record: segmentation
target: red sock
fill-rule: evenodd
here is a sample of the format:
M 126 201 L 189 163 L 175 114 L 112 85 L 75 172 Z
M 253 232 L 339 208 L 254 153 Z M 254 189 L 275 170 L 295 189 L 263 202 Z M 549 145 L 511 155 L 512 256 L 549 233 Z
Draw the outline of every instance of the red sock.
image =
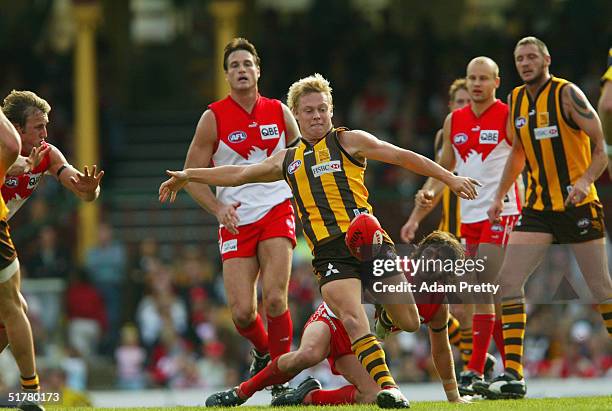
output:
M 357 388 L 353 385 L 348 385 L 338 389 L 332 390 L 314 390 L 305 397 L 303 404 L 316 405 L 328 405 L 351 404 L 356 404 L 356 398 Z
M 477 372 L 482 375 L 486 359 L 486 355 L 491 339 L 493 331 L 495 319 L 495 314 L 474 314 L 472 327 L 473 331 L 473 348 L 472 355 L 467 368 Z
M 495 341 L 497 348 L 500 353 L 504 367 L 505 365 L 505 348 L 503 335 L 502 322 L 500 318 L 495 321 L 493 332 L 493 337 Z
M 271 385 L 284 383 L 292 379 L 296 375 L 285 373 L 278 368 L 278 357 L 269 363 L 266 367 L 257 374 L 248 380 L 240 384 L 239 389 L 242 398 L 250 398 L 254 393 L 263 389 Z
M 293 329 L 291 316 L 289 309 L 281 315 L 274 317 L 267 315 L 268 341 L 271 360 L 281 355 L 290 351 L 291 347 Z
M 240 335 L 248 339 L 253 345 L 260 355 L 269 352 L 268 335 L 264 327 L 263 322 L 260 315 L 258 313 L 255 321 L 245 328 L 240 328 L 235 323 L 235 326 Z

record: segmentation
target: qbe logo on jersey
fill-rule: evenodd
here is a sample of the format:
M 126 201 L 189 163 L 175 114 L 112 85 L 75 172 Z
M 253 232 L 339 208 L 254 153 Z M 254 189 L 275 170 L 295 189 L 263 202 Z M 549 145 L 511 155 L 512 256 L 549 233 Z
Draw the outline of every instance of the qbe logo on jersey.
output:
M 337 172 L 342 171 L 341 164 L 339 160 L 336 160 L 312 166 L 312 172 L 315 177 L 319 177 L 324 174 Z
M 479 142 L 481 144 L 498 144 L 499 138 L 499 131 L 497 130 L 482 130 L 480 131 Z
M 261 137 L 262 140 L 274 139 L 279 139 L 280 135 L 277 124 L 271 124 L 269 125 L 259 125 Z

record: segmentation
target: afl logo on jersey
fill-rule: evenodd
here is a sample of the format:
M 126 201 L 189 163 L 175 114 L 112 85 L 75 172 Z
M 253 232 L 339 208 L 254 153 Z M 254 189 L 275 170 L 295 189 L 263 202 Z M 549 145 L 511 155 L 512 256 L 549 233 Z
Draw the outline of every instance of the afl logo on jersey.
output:
M 468 136 L 464 133 L 457 133 L 453 138 L 454 144 L 459 145 L 463 144 L 468 141 Z
M 11 188 L 13 188 L 17 187 L 18 183 L 18 179 L 15 177 L 11 177 L 7 178 L 4 184 L 8 187 Z
M 515 119 L 515 126 L 520 129 L 521 128 L 526 124 L 526 120 L 525 117 L 521 116 Z
M 230 143 L 239 143 L 246 140 L 247 138 L 247 134 L 243 131 L 235 131 L 230 134 L 229 134 L 227 138 Z
M 288 166 L 287 170 L 288 174 L 294 174 L 300 166 L 301 166 L 302 162 L 301 160 L 295 160 Z

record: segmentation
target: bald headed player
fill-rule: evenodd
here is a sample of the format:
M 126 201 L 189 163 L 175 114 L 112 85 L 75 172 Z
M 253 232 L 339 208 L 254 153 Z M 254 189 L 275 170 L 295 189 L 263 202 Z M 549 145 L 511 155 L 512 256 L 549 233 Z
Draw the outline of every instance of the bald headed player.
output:
M 509 234 L 517 220 L 520 213 L 519 186 L 516 180 L 506 194 L 500 220 L 493 223 L 488 222 L 487 210 L 494 196 L 501 177 L 500 173 L 511 151 L 512 143 L 511 135 L 507 132 L 508 106 L 496 98 L 496 91 L 500 83 L 498 66 L 492 59 L 482 56 L 471 60 L 467 66 L 466 81 L 471 101 L 469 105 L 454 111 L 447 116 L 443 129 L 443 143 L 439 164 L 461 176 L 475 178 L 484 185 L 479 189 L 479 196 L 475 201 L 461 202 L 461 235 L 471 257 L 486 258 L 485 271 L 478 274 L 477 283 L 492 282 L 496 279 L 503 255 L 503 247 L 507 242 Z M 466 370 L 461 374 L 459 390 L 462 395 L 474 395 L 473 382 L 482 380 L 488 348 L 493 335 L 503 359 L 505 353 L 500 318 L 496 321 L 493 296 L 483 296 L 474 304 L 473 325 L 473 351 Z M 436 198 L 441 195 L 444 187 L 430 178 L 416 196 L 419 207 L 415 207 L 409 220 L 420 221 L 429 213 Z

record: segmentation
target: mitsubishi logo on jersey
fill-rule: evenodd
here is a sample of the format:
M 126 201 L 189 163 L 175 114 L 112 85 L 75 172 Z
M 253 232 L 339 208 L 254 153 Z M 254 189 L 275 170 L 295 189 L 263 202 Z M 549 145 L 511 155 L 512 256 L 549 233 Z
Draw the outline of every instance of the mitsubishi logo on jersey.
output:
M 328 269 L 325 274 L 325 277 L 327 277 L 333 274 L 339 274 L 339 270 L 336 269 L 332 264 L 333 263 L 328 263 Z

